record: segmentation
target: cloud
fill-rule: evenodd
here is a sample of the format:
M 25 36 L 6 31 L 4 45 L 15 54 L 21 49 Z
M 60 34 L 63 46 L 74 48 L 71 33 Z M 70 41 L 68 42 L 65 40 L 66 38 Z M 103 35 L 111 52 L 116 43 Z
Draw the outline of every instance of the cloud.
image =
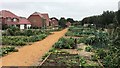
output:
M 23 16 L 27 17 L 31 14 L 36 11 L 43 13 L 49 13 L 50 17 L 53 17 L 54 16 L 58 18 L 63 17 L 61 16 L 67 17 L 71 17 L 75 19 L 80 20 L 84 17 L 94 15 L 100 14 L 104 11 L 109 10 L 116 11 L 118 8 L 118 1 L 120 0 L 35 0 L 37 1 L 31 0 L 13 0 L 15 1 L 8 0 L 5 0 L 1 1 L 0 3 L 2 2 L 2 4 L 0 8 L 3 9 L 9 10 L 13 12 L 14 13 L 19 16 Z

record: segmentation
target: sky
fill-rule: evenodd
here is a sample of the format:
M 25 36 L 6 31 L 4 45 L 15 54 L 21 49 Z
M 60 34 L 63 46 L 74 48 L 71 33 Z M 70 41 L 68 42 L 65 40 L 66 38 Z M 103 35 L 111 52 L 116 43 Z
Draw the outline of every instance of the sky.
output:
M 3 0 L 1 1 L 0 2 L 0 10 L 8 10 L 14 13 L 19 16 L 22 16 L 28 18 L 32 13 L 37 12 L 44 13 L 48 13 L 49 15 L 49 17 L 55 17 L 59 19 L 62 17 L 69 18 L 73 18 L 75 20 L 82 20 L 83 18 L 91 16 L 96 15 L 102 14 L 103 11 L 108 11 L 106 10 L 113 11 L 117 11 L 118 9 L 118 1 L 120 0 Z

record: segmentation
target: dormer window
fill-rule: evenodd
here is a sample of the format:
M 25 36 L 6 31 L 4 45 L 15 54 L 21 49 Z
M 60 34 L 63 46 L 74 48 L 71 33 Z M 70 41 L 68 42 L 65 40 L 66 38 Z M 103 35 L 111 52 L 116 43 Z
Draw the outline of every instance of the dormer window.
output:
M 13 22 L 17 22 L 19 20 L 17 18 L 13 18 Z
M 8 22 L 11 22 L 11 18 L 9 16 L 7 19 Z

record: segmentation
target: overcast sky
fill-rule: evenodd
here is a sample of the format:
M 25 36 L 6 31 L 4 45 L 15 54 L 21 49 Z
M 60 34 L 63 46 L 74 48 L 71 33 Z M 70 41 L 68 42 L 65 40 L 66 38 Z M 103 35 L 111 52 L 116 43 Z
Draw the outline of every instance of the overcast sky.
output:
M 14 13 L 19 16 L 27 17 L 31 14 L 37 11 L 37 12 L 44 13 L 48 13 L 49 15 L 49 17 L 57 17 L 59 19 L 60 17 L 71 18 L 75 19 L 76 20 L 81 20 L 85 17 L 88 17 L 89 16 L 102 14 L 103 11 L 107 11 L 108 10 L 113 11 L 117 11 L 118 9 L 118 1 L 120 0 L 3 0 L 1 1 L 0 2 L 0 10 L 8 10 Z

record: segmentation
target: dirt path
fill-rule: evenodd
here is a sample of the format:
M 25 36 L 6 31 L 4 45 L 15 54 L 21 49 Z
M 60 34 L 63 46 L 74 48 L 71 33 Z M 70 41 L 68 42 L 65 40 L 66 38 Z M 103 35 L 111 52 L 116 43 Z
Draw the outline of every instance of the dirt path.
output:
M 39 58 L 41 58 L 48 50 L 49 52 L 49 50 L 52 46 L 52 44 L 53 46 L 55 42 L 57 42 L 60 37 L 64 36 L 64 35 L 67 31 L 69 29 L 65 29 L 63 30 L 58 32 L 54 32 L 54 34 L 48 36 L 48 37 L 41 41 L 36 42 L 29 46 L 25 46 L 19 49 L 19 52 L 16 52 L 6 56 L 0 59 L 1 61 L 2 59 L 2 66 L 28 66 L 32 65 L 37 62 Z

